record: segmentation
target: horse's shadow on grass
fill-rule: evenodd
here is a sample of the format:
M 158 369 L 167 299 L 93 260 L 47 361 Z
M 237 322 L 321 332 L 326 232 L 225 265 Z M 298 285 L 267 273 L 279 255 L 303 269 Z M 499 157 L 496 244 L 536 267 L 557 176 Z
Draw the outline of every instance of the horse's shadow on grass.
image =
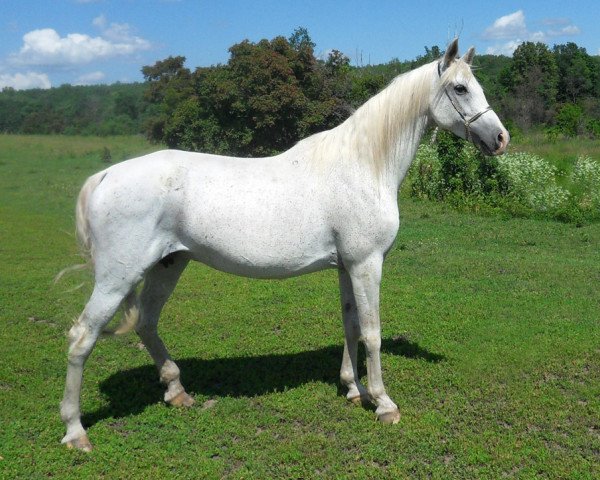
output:
M 315 350 L 288 354 L 276 354 L 246 357 L 233 357 L 213 359 L 191 358 L 175 360 L 181 371 L 182 382 L 189 394 L 213 397 L 253 397 L 267 393 L 293 388 L 309 382 L 319 381 L 337 385 L 339 394 L 343 393 L 339 383 L 339 371 L 343 349 L 342 345 L 333 345 Z M 88 427 L 106 418 L 119 418 L 141 413 L 147 406 L 162 401 L 164 387 L 159 384 L 157 371 L 153 364 L 117 372 L 99 385 L 101 391 L 109 401 L 109 405 L 83 416 L 82 421 Z M 382 352 L 409 358 L 421 359 L 434 363 L 444 361 L 445 357 L 422 348 L 417 344 L 402 338 L 382 339 Z M 359 372 L 361 376 L 365 374 L 364 355 L 361 351 L 359 358 Z

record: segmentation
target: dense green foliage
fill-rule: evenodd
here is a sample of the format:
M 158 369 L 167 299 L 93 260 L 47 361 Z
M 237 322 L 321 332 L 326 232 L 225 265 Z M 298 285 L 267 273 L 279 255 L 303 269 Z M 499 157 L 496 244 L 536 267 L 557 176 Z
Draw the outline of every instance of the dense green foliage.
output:
M 351 67 L 348 58 L 334 50 L 325 61 L 314 58 L 312 41 L 304 29 L 298 29 L 290 39 L 280 37 L 255 43 L 245 41 L 230 48 L 230 61 L 225 65 L 198 69 L 192 73 L 185 66 L 183 56 L 176 65 L 171 58 L 144 69 L 153 75 L 146 75 L 152 95 L 149 100 L 162 107 L 161 128 L 150 129 L 150 138 L 179 148 L 245 155 L 263 155 L 281 151 L 312 132 L 327 129 L 339 123 L 368 98 L 386 86 L 393 77 L 438 58 L 442 53 L 439 47 L 425 48 L 425 54 L 411 61 L 401 62 L 395 59 L 384 65 Z M 487 93 L 488 99 L 515 134 L 544 126 L 549 137 L 586 135 L 597 136 L 600 132 L 600 58 L 588 55 L 585 50 L 572 43 L 555 46 L 552 50 L 542 43 L 525 42 L 517 48 L 512 58 L 488 55 L 476 57 L 476 73 Z M 163 98 L 154 94 L 157 90 L 163 92 Z
M 195 69 L 193 73 L 184 67 L 184 57 L 173 57 L 144 68 L 143 73 L 148 82 L 147 100 L 160 106 L 161 114 L 148 131 L 152 140 L 165 142 L 169 146 L 192 150 L 259 156 L 272 154 L 287 149 L 299 139 L 317 131 L 333 127 L 350 113 L 345 101 L 350 84 L 346 79 L 349 69 L 349 60 L 338 52 L 331 54 L 327 62 L 317 62 L 313 52 L 313 44 L 305 31 L 300 29 L 289 39 L 279 37 L 254 43 L 245 41 L 230 47 L 230 59 L 226 65 Z
M 600 243 L 600 225 L 576 226 L 544 221 L 474 216 L 425 200 L 401 198 L 402 228 L 385 264 L 381 297 L 382 361 L 387 389 L 403 413 L 398 426 L 379 425 L 371 411 L 349 404 L 337 388 L 343 339 L 336 273 L 329 271 L 282 281 L 258 281 L 222 274 L 201 265 L 190 264 L 163 313 L 159 331 L 182 370 L 182 380 L 198 402 L 194 408 L 183 410 L 166 407 L 153 363 L 135 335 L 100 340 L 86 366 L 82 400 L 83 420 L 96 449 L 90 454 L 68 450 L 59 443 L 64 431 L 58 412 L 66 370 L 67 330 L 81 311 L 90 289 L 89 278 L 74 274 L 55 286 L 51 281 L 58 270 L 79 261 L 73 232 L 73 207 L 79 187 L 87 176 L 104 167 L 105 147 L 116 161 L 153 149 L 138 137 L 0 136 L 0 324 L 0 477 L 5 479 L 156 478 L 458 479 L 547 478 L 595 479 L 600 477 L 600 330 L 598 326 Z
M 523 151 L 511 152 L 499 157 L 486 157 L 470 144 L 447 132 L 438 132 L 435 143 L 424 142 L 420 147 L 415 160 L 409 172 L 408 180 L 410 193 L 416 197 L 449 202 L 459 208 L 480 211 L 508 213 L 513 216 L 548 218 L 579 224 L 600 220 L 600 164 L 589 156 L 585 150 L 580 149 L 571 161 L 553 163 L 536 154 Z M 598 158 L 598 147 L 591 154 Z
M 0 94 L 0 132 L 6 133 L 43 134 L 55 133 L 97 135 L 112 135 L 140 133 L 144 131 L 144 124 L 153 114 L 152 110 L 153 106 L 144 101 L 145 84 L 138 83 L 91 86 L 77 86 L 65 85 L 47 90 L 38 89 L 22 91 L 5 88 Z
M 584 48 L 579 47 L 575 44 L 557 45 L 551 50 L 543 43 L 525 42 L 517 48 L 510 62 L 500 73 L 498 78 L 504 92 L 500 97 L 500 111 L 515 128 L 522 130 L 528 130 L 535 126 L 543 125 L 549 128 L 550 137 L 562 134 L 570 136 L 581 134 L 597 136 L 600 130 L 598 122 L 600 111 L 600 57 L 589 55 Z M 565 123 L 565 116 L 570 119 Z M 574 120 L 578 125 L 573 126 Z
M 17 92 L 7 89 L 0 93 L 0 132 L 19 133 L 80 133 L 89 134 L 144 133 L 153 141 L 183 149 L 248 156 L 272 154 L 287 149 L 301 138 L 339 124 L 367 99 L 386 86 L 395 76 L 438 58 L 443 53 L 438 46 L 425 47 L 425 54 L 404 62 L 395 58 L 386 64 L 351 66 L 348 58 L 335 49 L 324 59 L 315 58 L 313 42 L 305 28 L 299 28 L 289 38 L 279 37 L 254 43 L 246 40 L 232 46 L 227 64 L 191 69 L 185 66 L 185 57 L 174 56 L 143 67 L 144 84 L 80 87 L 62 86 L 48 91 L 36 90 Z M 514 137 L 534 129 L 545 128 L 550 141 L 562 135 L 600 137 L 600 57 L 591 55 L 575 44 L 555 45 L 552 49 L 541 43 L 525 42 L 516 49 L 512 58 L 489 55 L 476 56 L 476 73 L 486 92 L 489 102 L 505 122 Z

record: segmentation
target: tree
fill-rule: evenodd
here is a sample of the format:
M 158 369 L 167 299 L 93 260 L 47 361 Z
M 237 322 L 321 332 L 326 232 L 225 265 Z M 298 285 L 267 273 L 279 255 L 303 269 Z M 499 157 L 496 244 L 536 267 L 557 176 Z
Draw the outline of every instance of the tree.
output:
M 553 52 L 558 70 L 558 89 L 557 100 L 561 102 L 570 102 L 574 103 L 593 94 L 594 78 L 594 63 L 584 47 L 578 47 L 574 42 L 570 42 L 565 45 L 554 45 Z
M 245 40 L 229 48 L 230 57 L 226 65 L 197 69 L 192 75 L 184 66 L 184 57 L 170 57 L 142 70 L 148 81 L 147 99 L 160 108 L 161 113 L 148 127 L 150 137 L 164 141 L 171 147 L 244 156 L 259 156 L 270 155 L 287 149 L 300 139 L 317 131 L 334 126 L 351 114 L 346 98 L 349 90 L 349 60 L 338 51 L 325 62 L 319 61 L 314 56 L 314 45 L 305 29 L 299 27 L 289 39 L 280 36 L 270 40 L 262 40 L 256 43 Z
M 520 128 L 527 129 L 536 124 L 544 123 L 552 117 L 552 112 L 556 102 L 558 80 L 558 70 L 554 56 L 545 44 L 541 43 L 525 42 L 516 49 L 513 55 L 512 63 L 502 76 L 502 81 L 508 94 L 505 100 L 505 108 L 509 116 L 517 123 Z
M 159 111 L 155 111 L 156 115 L 149 119 L 146 126 L 146 130 L 150 139 L 154 141 L 163 141 L 166 125 L 178 105 L 193 94 L 193 87 L 191 73 L 184 65 L 186 59 L 182 56 L 169 57 L 150 66 L 144 66 L 141 70 L 147 85 L 145 96 L 148 103 L 161 106 Z M 173 147 L 177 145 L 168 145 Z

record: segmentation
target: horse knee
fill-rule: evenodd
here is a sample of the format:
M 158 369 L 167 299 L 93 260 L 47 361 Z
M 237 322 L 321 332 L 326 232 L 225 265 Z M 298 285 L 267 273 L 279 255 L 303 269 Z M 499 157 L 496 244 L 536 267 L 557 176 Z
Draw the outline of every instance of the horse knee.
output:
M 387 398 L 387 394 L 385 388 L 381 385 L 374 385 L 368 384 L 367 386 L 367 390 L 369 395 L 375 402 L 376 403 L 382 398 Z
M 365 347 L 367 355 L 370 356 L 375 353 L 375 354 L 379 352 L 381 347 L 381 337 L 379 333 L 375 333 L 373 334 L 367 334 L 363 335 L 361 339 Z

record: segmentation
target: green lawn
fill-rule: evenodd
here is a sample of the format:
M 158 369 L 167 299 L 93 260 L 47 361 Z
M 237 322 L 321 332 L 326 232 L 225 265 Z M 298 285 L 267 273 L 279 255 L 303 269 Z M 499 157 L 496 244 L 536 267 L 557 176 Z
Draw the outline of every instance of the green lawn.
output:
M 66 366 L 66 332 L 84 304 L 91 285 L 84 273 L 74 273 L 56 286 L 51 280 L 60 269 L 79 261 L 73 231 L 73 208 L 78 189 L 87 175 L 104 167 L 103 150 L 108 147 L 114 162 L 156 148 L 137 138 L 29 137 L 0 135 L 0 478 L 377 478 L 576 478 L 600 478 L 600 224 L 578 227 L 554 222 L 479 216 L 456 212 L 440 204 L 401 198 L 401 232 L 385 264 L 382 289 L 383 367 L 387 389 L 403 414 L 398 426 L 377 424 L 374 412 L 346 403 L 338 381 L 343 341 L 335 270 L 283 281 L 258 281 L 226 275 L 197 264 L 189 266 L 162 317 L 161 334 L 182 371 L 182 380 L 198 403 L 183 411 L 165 406 L 154 366 L 135 335 L 100 340 L 87 365 L 82 400 L 83 419 L 95 448 L 90 454 L 67 450 L 59 443 L 64 431 L 58 412 Z

